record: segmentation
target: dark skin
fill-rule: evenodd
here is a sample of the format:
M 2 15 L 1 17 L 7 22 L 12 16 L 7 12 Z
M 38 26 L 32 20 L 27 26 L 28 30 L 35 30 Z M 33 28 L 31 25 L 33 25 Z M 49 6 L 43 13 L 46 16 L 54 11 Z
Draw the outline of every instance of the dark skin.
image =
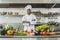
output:
M 31 13 L 31 9 L 27 9 L 27 14 L 30 15 Z
M 27 9 L 27 14 L 30 15 L 31 13 L 31 9 Z M 28 21 L 24 20 L 23 23 L 29 23 L 30 25 L 30 21 Z M 34 21 L 35 21 L 35 19 L 31 20 Z

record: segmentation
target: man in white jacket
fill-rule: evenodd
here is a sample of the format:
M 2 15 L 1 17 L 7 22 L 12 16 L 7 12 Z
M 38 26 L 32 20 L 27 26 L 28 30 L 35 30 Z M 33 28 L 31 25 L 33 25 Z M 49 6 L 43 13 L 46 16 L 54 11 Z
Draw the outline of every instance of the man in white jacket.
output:
M 32 6 L 31 5 L 27 5 L 25 8 L 25 9 L 27 12 L 27 13 L 24 17 L 23 15 L 22 22 L 24 25 L 24 31 L 28 30 L 29 32 L 32 28 L 34 33 L 35 32 L 34 28 L 35 28 L 34 24 L 36 24 L 36 16 L 32 14 L 31 13 Z M 23 38 L 23 40 L 36 40 L 36 38 Z

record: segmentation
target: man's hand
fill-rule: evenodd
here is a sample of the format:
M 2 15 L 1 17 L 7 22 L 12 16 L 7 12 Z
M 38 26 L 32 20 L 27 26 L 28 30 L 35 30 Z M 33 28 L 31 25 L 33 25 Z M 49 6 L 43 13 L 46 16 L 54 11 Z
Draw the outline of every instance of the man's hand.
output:
M 34 21 L 35 21 L 35 19 L 31 20 Z
M 30 25 L 30 22 L 28 21 L 23 21 L 23 23 L 29 23 Z

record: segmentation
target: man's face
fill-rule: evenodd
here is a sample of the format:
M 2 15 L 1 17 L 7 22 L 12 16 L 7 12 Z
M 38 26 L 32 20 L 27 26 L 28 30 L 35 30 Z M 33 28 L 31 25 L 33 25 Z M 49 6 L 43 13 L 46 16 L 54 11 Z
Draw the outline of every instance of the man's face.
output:
M 31 9 L 27 9 L 27 14 L 31 14 Z

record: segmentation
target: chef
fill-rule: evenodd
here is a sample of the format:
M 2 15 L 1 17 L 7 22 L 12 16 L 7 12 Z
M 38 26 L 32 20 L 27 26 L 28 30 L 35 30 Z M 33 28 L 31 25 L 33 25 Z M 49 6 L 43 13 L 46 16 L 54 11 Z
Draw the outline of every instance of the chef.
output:
M 25 8 L 25 9 L 27 13 L 24 17 L 23 15 L 22 22 L 24 26 L 24 31 L 28 30 L 29 32 L 32 28 L 34 33 L 35 32 L 34 28 L 35 28 L 34 24 L 36 24 L 36 16 L 31 13 L 32 6 L 31 5 L 27 5 Z M 36 40 L 36 38 L 24 38 L 21 40 Z

